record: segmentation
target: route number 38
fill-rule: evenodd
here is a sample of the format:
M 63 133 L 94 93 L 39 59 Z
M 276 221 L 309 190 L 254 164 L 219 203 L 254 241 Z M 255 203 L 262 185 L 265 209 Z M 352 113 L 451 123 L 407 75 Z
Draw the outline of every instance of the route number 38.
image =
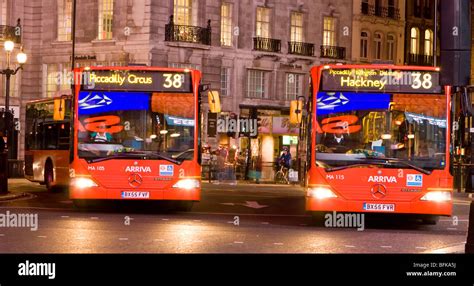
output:
M 163 87 L 168 89 L 171 88 L 176 88 L 178 89 L 182 87 L 183 83 L 183 75 L 179 74 L 163 74 L 164 80 Z
M 421 73 L 413 73 L 412 76 L 412 85 L 411 87 L 416 90 L 422 88 L 427 90 L 433 88 L 432 75 L 428 73 L 422 75 Z

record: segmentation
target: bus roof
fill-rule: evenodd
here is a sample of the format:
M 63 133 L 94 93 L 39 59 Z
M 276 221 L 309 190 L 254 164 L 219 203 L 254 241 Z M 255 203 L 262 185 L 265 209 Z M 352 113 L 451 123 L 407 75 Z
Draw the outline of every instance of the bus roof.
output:
M 25 103 L 28 105 L 34 104 L 45 103 L 52 102 L 57 99 L 72 99 L 72 97 L 70 94 L 66 94 L 64 95 L 63 95 L 47 98 L 32 100 Z

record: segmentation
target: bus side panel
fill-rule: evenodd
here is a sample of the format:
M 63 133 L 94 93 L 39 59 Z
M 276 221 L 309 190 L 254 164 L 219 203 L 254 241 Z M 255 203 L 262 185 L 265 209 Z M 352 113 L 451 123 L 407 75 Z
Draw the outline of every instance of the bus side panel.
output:
M 45 150 L 37 150 L 35 151 L 29 151 L 26 155 L 25 153 L 25 158 L 30 158 L 32 167 L 32 175 L 26 175 L 25 171 L 25 177 L 31 181 L 40 182 L 44 182 L 45 169 L 47 161 L 50 160 L 53 166 L 54 185 L 66 186 L 69 182 L 69 151 Z M 27 168 L 25 165 L 25 170 Z

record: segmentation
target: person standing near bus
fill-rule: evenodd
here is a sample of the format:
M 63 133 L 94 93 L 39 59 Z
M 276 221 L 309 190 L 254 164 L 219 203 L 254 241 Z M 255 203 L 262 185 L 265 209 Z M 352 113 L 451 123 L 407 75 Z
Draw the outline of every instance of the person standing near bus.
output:
M 3 135 L 3 132 L 0 132 L 0 153 L 3 153 L 5 151 L 6 145 Z
M 283 165 L 285 168 L 290 169 L 291 165 L 291 154 L 287 146 L 284 146 L 283 149 L 283 151 L 279 159 L 280 166 L 281 165 Z

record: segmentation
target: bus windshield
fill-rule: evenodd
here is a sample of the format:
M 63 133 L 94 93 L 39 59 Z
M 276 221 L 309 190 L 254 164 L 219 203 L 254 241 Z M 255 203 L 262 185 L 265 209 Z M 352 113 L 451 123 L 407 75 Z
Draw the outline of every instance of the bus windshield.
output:
M 113 158 L 142 157 L 153 159 L 192 160 L 194 153 L 194 97 L 192 93 L 167 93 L 133 92 L 89 91 L 80 91 L 78 101 L 78 117 L 79 121 L 78 136 L 78 156 L 88 160 Z
M 403 168 L 408 165 L 429 170 L 444 169 L 446 162 L 447 111 L 445 95 L 435 94 L 402 94 L 380 93 L 344 92 L 318 92 L 317 97 L 317 117 L 316 160 L 332 167 L 349 166 L 373 162 L 377 160 L 391 159 L 391 163 L 383 167 Z

